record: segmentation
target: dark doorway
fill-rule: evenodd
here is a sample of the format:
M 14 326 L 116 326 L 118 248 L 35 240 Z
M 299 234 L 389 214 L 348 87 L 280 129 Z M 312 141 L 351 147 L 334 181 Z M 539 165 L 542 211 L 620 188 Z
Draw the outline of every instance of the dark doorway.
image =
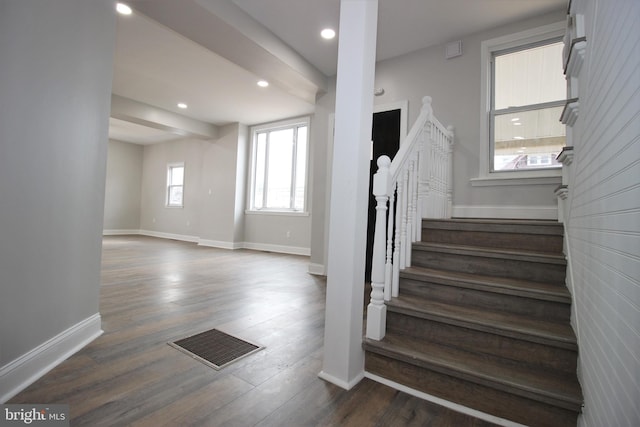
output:
M 372 137 L 373 145 L 373 157 L 370 163 L 370 188 L 372 188 L 373 176 L 377 170 L 377 159 L 382 155 L 386 155 L 393 159 L 399 148 L 400 140 L 401 118 L 401 109 L 373 113 Z M 370 190 L 369 198 L 367 238 L 365 279 L 370 282 L 371 276 L 371 258 L 373 250 L 373 238 L 375 223 L 375 208 L 376 202 Z

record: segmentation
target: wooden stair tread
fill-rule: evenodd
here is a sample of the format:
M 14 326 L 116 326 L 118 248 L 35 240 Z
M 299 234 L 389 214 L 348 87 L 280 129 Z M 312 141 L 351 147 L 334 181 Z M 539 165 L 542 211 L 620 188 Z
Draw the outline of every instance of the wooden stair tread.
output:
M 538 371 L 529 370 L 524 367 L 502 364 L 473 353 L 434 343 L 418 343 L 411 337 L 398 334 L 387 334 L 383 340 L 379 341 L 368 339 L 363 340 L 365 349 L 403 362 L 430 369 L 449 375 L 528 398 L 574 411 L 579 413 L 582 402 L 582 398 L 579 384 L 576 379 L 554 374 L 546 375 Z
M 411 244 L 410 266 L 400 271 L 400 296 L 386 303 L 387 332 L 381 341 L 365 339 L 363 346 L 366 352 L 365 366 L 373 373 L 426 392 L 515 421 L 542 426 L 573 425 L 584 401 L 576 373 L 578 348 L 575 334 L 569 320 L 572 297 L 565 284 L 567 261 L 563 252 L 564 224 L 549 220 L 455 219 L 422 220 L 422 240 Z
M 550 284 L 519 279 L 489 276 L 460 272 L 433 269 L 417 266 L 415 267 L 408 267 L 400 272 L 400 277 L 412 279 L 420 281 L 428 280 L 440 284 L 483 291 L 524 297 L 571 304 L 571 295 L 566 287 L 555 284 Z
M 563 225 L 555 220 L 503 219 L 463 218 L 452 218 L 450 219 L 433 219 L 423 220 L 422 225 L 422 229 L 433 229 L 463 231 L 474 231 L 504 233 L 533 234 L 540 235 L 562 236 L 564 232 Z
M 566 260 L 563 254 L 533 251 L 509 249 L 499 249 L 488 247 L 459 245 L 455 244 L 435 243 L 417 241 L 413 243 L 414 250 L 419 250 L 436 251 L 443 253 L 484 257 L 506 259 L 554 264 L 566 265 Z
M 437 321 L 481 331 L 577 351 L 577 344 L 575 335 L 571 327 L 568 323 L 553 322 L 525 317 L 507 313 L 491 312 L 486 310 L 463 306 L 431 301 L 419 296 L 400 296 L 387 302 L 387 310 L 425 319 Z

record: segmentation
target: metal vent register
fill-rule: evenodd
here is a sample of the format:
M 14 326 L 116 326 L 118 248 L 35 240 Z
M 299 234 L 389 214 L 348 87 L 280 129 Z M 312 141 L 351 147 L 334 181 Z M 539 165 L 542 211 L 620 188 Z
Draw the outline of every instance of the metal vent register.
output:
M 230 335 L 216 329 L 212 329 L 174 342 L 169 342 L 168 344 L 213 368 L 218 370 L 240 359 L 263 349 L 264 347 L 241 339 Z

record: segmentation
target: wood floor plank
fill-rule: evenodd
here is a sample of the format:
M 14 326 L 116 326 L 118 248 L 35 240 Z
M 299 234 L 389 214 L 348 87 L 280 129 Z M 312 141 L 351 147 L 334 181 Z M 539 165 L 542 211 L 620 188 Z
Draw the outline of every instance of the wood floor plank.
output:
M 240 250 L 234 251 L 201 247 L 190 243 L 139 236 L 108 236 L 103 239 L 102 281 L 100 310 L 103 322 L 104 334 L 13 398 L 9 403 L 66 403 L 70 405 L 72 426 L 283 426 L 400 426 L 404 425 L 447 426 L 485 426 L 489 424 L 437 406 L 366 379 L 348 392 L 316 377 L 322 366 L 324 323 L 325 279 L 307 274 L 308 257 Z M 266 345 L 265 349 L 217 371 L 171 347 L 166 343 L 216 327 L 244 339 Z

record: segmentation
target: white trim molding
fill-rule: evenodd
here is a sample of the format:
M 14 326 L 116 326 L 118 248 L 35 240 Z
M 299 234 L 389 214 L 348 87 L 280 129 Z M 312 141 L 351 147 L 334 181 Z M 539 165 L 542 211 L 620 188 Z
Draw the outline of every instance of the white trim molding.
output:
M 77 352 L 102 334 L 100 313 L 96 313 L 64 331 L 14 360 L 0 368 L 0 403 L 4 403 L 36 381 L 62 362 Z
M 137 229 L 104 229 L 103 231 L 103 235 L 105 236 L 122 235 L 139 235 L 141 234 L 141 230 Z
M 579 100 L 576 98 L 567 100 L 567 102 L 560 118 L 560 122 L 568 126 L 574 126 L 575 122 L 576 122 L 579 115 Z
M 235 242 L 221 241 L 204 239 L 198 238 L 197 245 L 199 246 L 217 248 L 231 250 L 235 250 L 244 248 L 244 244 L 239 242 Z
M 316 263 L 310 263 L 308 266 L 308 273 L 314 275 L 322 276 L 326 276 L 326 269 L 325 265 Z
M 230 250 L 245 249 L 305 256 L 310 256 L 310 248 L 262 243 L 250 242 L 231 242 L 203 239 L 196 236 L 185 235 L 147 230 L 104 230 L 102 235 L 139 235 L 195 243 L 199 246 L 217 248 Z M 324 275 L 324 266 L 319 265 L 322 269 L 322 273 L 309 273 Z
M 486 178 L 492 178 L 496 175 L 505 172 L 495 172 L 491 171 L 489 123 L 489 119 L 491 108 L 491 62 L 492 52 L 507 49 L 556 37 L 560 37 L 564 35 L 566 27 L 566 21 L 559 22 L 496 38 L 482 41 L 481 46 L 481 79 L 480 86 L 481 90 L 479 156 L 479 176 L 477 180 L 486 180 L 485 185 L 503 185 L 496 180 L 495 184 Z M 508 177 L 510 179 L 532 176 L 546 176 L 558 174 L 553 168 L 531 171 L 510 171 Z M 524 184 L 533 184 L 528 181 Z
M 140 230 L 139 234 L 145 236 L 176 240 L 188 242 L 195 243 L 199 242 L 199 238 L 197 236 L 193 236 L 177 234 L 161 232 L 154 231 L 148 230 Z
M 533 174 L 526 176 L 519 175 L 517 176 L 509 176 L 510 172 L 497 173 L 492 176 L 488 177 L 473 178 L 470 180 L 472 187 L 499 186 L 524 185 L 560 185 L 562 178 L 562 170 L 559 168 L 548 171 L 551 174 L 547 176 L 537 176 Z
M 289 246 L 250 242 L 246 242 L 242 244 L 244 249 L 256 250 L 270 252 L 282 253 L 295 255 L 310 256 L 310 248 Z
M 464 414 L 505 427 L 526 427 L 524 425 L 489 414 L 443 399 L 403 385 L 379 376 L 365 371 L 364 376 L 372 380 L 408 394 Z
M 356 385 L 365 377 L 365 373 L 363 372 L 357 375 L 352 381 L 346 382 L 334 376 L 329 374 L 322 370 L 318 375 L 318 377 L 324 380 L 340 387 L 347 391 L 352 389 Z

